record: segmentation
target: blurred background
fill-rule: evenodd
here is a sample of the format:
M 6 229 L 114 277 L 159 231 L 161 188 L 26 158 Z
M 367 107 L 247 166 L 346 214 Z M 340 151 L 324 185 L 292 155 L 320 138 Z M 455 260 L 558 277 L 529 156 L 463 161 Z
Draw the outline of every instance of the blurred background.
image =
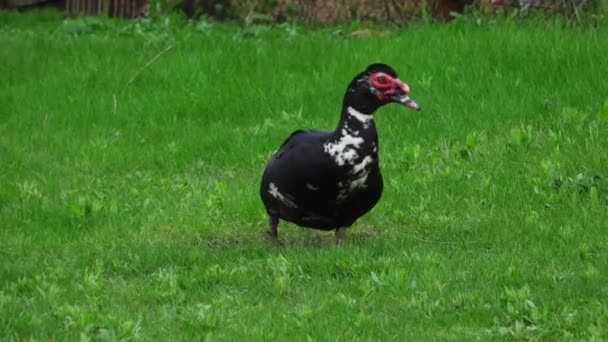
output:
M 70 15 L 102 15 L 129 18 L 168 13 L 178 11 L 191 18 L 206 16 L 219 20 L 238 20 L 247 23 L 257 22 L 296 21 L 328 24 L 355 20 L 385 22 L 403 25 L 414 19 L 426 16 L 443 20 L 449 20 L 459 14 L 469 11 L 514 15 L 528 15 L 536 13 L 547 14 L 562 14 L 578 20 L 582 13 L 590 14 L 601 20 L 607 8 L 608 0 L 406 0 L 228 0 L 0 0 L 0 8 L 23 10 L 39 7 L 54 7 Z

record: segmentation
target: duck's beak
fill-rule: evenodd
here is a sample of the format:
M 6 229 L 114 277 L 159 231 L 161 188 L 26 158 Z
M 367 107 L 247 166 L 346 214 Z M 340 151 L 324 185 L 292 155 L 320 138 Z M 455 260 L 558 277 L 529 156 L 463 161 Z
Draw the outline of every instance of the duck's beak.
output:
M 409 86 L 400 80 L 397 80 L 397 84 L 393 93 L 390 97 L 390 100 L 401 104 L 412 109 L 419 110 L 421 109 L 419 105 L 413 100 L 409 96 Z
M 408 95 L 404 94 L 398 95 L 396 94 L 390 97 L 392 101 L 397 102 L 405 106 L 416 110 L 420 110 L 421 108 L 416 102 L 411 99 Z

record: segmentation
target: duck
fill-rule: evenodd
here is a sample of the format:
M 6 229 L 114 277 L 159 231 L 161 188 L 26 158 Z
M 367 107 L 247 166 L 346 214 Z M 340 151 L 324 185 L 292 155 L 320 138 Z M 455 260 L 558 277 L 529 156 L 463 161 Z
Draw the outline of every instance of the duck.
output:
M 421 107 L 409 97 L 410 87 L 399 78 L 395 70 L 387 64 L 375 63 L 356 75 L 347 87 L 338 124 L 334 130 L 309 129 L 299 129 L 290 134 L 272 155 L 263 172 L 260 187 L 260 195 L 269 220 L 267 234 L 273 241 L 278 241 L 278 225 L 282 219 L 302 227 L 325 231 L 335 231 L 336 243 L 341 245 L 346 237 L 346 231 L 361 217 L 373 209 L 380 199 L 383 191 L 383 180 L 380 168 L 378 136 L 373 114 L 384 105 L 394 103 L 419 111 Z

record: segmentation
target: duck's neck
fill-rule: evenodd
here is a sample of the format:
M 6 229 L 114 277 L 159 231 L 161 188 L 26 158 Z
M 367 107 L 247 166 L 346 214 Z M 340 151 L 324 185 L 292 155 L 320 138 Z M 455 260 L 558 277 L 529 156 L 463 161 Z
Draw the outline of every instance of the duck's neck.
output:
M 370 156 L 377 161 L 378 149 L 378 138 L 375 124 L 372 115 L 363 113 L 347 105 L 343 110 L 338 126 L 334 132 L 331 140 L 347 145 L 355 150 L 360 157 L 366 156 Z
M 370 98 L 369 94 L 363 91 L 361 87 L 356 86 L 357 77 L 348 87 L 343 99 L 342 111 L 339 123 L 335 133 L 338 135 L 343 135 L 347 134 L 361 137 L 369 141 L 377 141 L 377 134 L 375 124 L 373 118 L 373 113 L 378 109 L 379 105 L 375 100 Z
M 347 106 L 343 108 L 341 116 L 336 132 L 339 135 L 350 135 L 374 138 L 377 136 L 376 129 L 372 114 L 363 113 L 351 106 Z

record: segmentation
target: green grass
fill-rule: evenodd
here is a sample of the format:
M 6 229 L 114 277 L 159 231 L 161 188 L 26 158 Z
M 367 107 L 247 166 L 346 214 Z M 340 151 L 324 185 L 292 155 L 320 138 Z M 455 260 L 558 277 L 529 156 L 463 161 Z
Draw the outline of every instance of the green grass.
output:
M 0 306 L 0 339 L 269 340 L 538 339 L 608 339 L 608 81 L 608 30 L 564 27 L 558 23 L 528 22 L 474 24 L 462 17 L 448 25 L 419 25 L 362 38 L 351 38 L 348 29 L 289 26 L 239 28 L 227 25 L 157 20 L 126 23 L 92 19 L 63 20 L 51 12 L 23 15 L 0 13 Z M 389 62 L 412 88 L 412 96 L 424 109 L 418 113 L 393 105 L 377 112 L 385 190 L 379 205 L 349 231 L 345 247 L 334 247 L 332 234 L 314 232 L 283 223 L 278 229 L 283 245 L 273 246 L 260 237 L 267 222 L 257 190 L 264 163 L 287 135 L 297 127 L 332 127 L 337 123 L 343 91 L 353 76 L 372 62 Z M 148 61 L 168 46 L 173 47 L 127 84 Z

